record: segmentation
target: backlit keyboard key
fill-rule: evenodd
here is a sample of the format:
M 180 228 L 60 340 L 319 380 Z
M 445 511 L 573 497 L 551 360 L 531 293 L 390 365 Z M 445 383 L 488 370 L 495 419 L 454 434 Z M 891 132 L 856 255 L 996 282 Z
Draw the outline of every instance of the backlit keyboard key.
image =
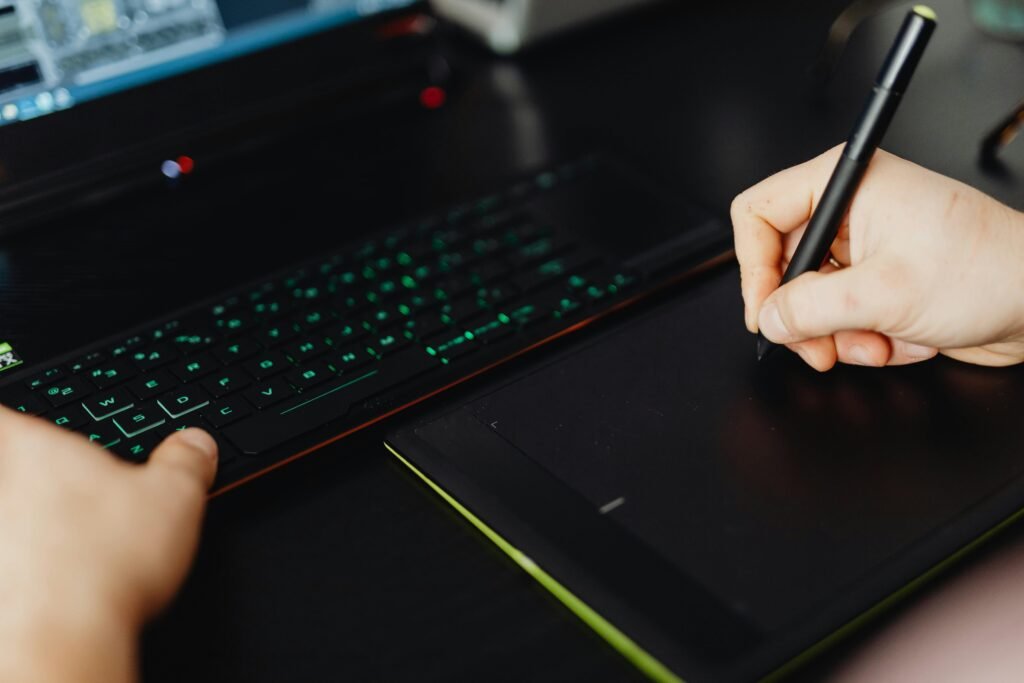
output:
M 205 407 L 210 401 L 210 396 L 198 386 L 193 385 L 176 390 L 158 399 L 157 403 L 170 418 L 176 419 Z
M 83 402 L 82 406 L 95 421 L 101 421 L 133 407 L 135 401 L 124 388 L 118 388 L 113 390 L 101 391 Z
M 112 422 L 125 438 L 133 438 L 165 423 L 167 415 L 157 407 L 156 403 L 149 403 L 138 406 L 119 414 L 113 418 Z
M 56 383 L 38 392 L 54 407 L 60 407 L 83 399 L 94 391 L 86 382 L 79 379 L 73 378 L 60 382 Z

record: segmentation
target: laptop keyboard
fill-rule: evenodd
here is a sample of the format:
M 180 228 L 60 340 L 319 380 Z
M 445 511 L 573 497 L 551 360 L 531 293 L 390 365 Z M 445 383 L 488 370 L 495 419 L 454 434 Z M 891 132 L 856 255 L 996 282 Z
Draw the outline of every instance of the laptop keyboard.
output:
M 221 446 L 221 470 L 215 488 L 222 489 L 303 451 L 372 422 L 597 315 L 656 283 L 649 273 L 617 263 L 607 253 L 529 211 L 530 200 L 592 171 L 595 160 L 585 160 L 547 171 L 496 193 L 297 267 L 57 361 L 0 385 L 0 403 L 77 432 L 129 462 L 144 462 L 160 440 L 172 432 L 194 426 L 210 430 Z

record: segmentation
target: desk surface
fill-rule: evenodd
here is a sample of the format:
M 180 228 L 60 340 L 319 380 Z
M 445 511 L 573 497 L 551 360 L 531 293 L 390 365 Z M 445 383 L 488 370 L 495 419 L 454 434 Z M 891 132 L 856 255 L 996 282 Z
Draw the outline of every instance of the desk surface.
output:
M 640 164 L 664 183 L 723 208 L 739 190 L 777 169 L 799 162 L 842 140 L 904 10 L 903 4 L 885 11 L 858 30 L 825 92 L 814 93 L 806 74 L 841 3 L 790 2 L 733 4 L 696 11 L 681 3 L 657 7 L 540 48 L 517 61 L 491 58 L 454 36 L 447 44 L 459 77 L 446 109 L 383 114 L 344 145 L 345 156 L 358 161 L 334 170 L 330 183 L 344 189 L 337 227 L 310 221 L 300 196 L 278 196 L 240 209 L 229 222 L 205 211 L 201 181 L 169 216 L 147 218 L 139 207 L 95 214 L 41 233 L 9 239 L 0 249 L 0 334 L 31 359 L 44 358 L 339 241 L 351 225 L 378 225 L 474 192 L 514 172 L 600 146 Z M 144 641 L 143 667 L 146 681 L 215 680 L 635 680 L 639 674 L 384 454 L 381 429 L 342 442 L 213 502 L 196 571 L 175 606 L 149 630 Z M 1009 176 L 985 176 L 974 165 L 979 139 L 1024 93 L 1013 89 L 1024 69 L 1021 46 L 990 41 L 972 28 L 960 0 L 936 2 L 941 27 L 884 146 L 1021 207 L 1024 143 L 1008 149 Z M 249 245 L 244 260 L 223 259 L 239 242 Z M 719 311 L 742 323 L 737 309 Z

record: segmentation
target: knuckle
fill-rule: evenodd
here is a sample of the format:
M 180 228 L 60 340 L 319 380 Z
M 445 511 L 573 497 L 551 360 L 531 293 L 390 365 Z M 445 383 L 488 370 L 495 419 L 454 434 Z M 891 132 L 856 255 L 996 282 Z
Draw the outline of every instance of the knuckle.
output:
M 747 191 L 743 191 L 734 197 L 730 204 L 730 215 L 735 220 L 745 215 L 750 213 L 751 207 L 748 198 Z
M 784 295 L 779 297 L 778 305 L 781 317 L 788 330 L 793 334 L 799 337 L 807 337 L 809 322 L 813 320 L 818 307 L 817 298 L 812 288 L 806 287 L 790 288 Z

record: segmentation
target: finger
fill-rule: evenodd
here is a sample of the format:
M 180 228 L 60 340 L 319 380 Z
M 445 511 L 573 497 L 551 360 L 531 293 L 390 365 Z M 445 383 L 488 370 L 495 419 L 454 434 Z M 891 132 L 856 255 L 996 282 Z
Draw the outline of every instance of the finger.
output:
M 177 590 L 184 578 L 196 549 L 206 501 L 206 492 L 212 484 L 216 471 L 217 444 L 210 435 L 200 429 L 189 429 L 170 435 L 152 454 L 148 463 L 141 471 L 141 476 L 147 480 L 146 492 L 150 514 L 139 521 L 141 532 L 140 541 L 134 546 L 135 563 L 141 582 L 139 611 L 143 618 L 148 618 L 165 606 Z
M 862 331 L 840 331 L 835 333 L 834 337 L 839 361 L 843 363 L 871 367 L 881 367 L 891 363 L 892 350 L 888 338 L 876 332 Z
M 815 338 L 787 345 L 789 349 L 797 353 L 806 363 L 819 372 L 824 372 L 834 367 L 837 360 L 837 351 L 832 337 Z
M 172 434 L 154 451 L 146 468 L 150 471 L 150 476 L 165 479 L 172 477 L 182 479 L 186 485 L 193 485 L 201 492 L 207 491 L 212 484 L 216 473 L 217 444 L 211 436 L 201 429 L 192 428 Z
M 765 301 L 759 314 L 759 328 L 766 337 L 775 343 L 791 343 L 831 335 L 839 331 L 850 330 L 884 331 L 894 316 L 894 296 L 885 290 L 872 270 L 863 264 L 828 273 L 810 272 L 804 274 L 780 288 Z
M 840 148 L 835 148 L 815 159 L 777 173 L 745 191 L 734 199 L 731 209 L 737 258 L 740 264 L 742 289 L 746 309 L 745 316 L 748 329 L 756 331 L 757 313 L 764 299 L 777 287 L 781 277 L 779 266 L 782 249 L 780 234 L 788 233 L 801 226 L 808 220 L 827 180 Z
M 888 362 L 888 365 L 905 365 L 924 361 L 935 357 L 939 353 L 937 348 L 914 344 L 900 340 L 895 339 L 891 340 L 892 348 L 892 355 Z

